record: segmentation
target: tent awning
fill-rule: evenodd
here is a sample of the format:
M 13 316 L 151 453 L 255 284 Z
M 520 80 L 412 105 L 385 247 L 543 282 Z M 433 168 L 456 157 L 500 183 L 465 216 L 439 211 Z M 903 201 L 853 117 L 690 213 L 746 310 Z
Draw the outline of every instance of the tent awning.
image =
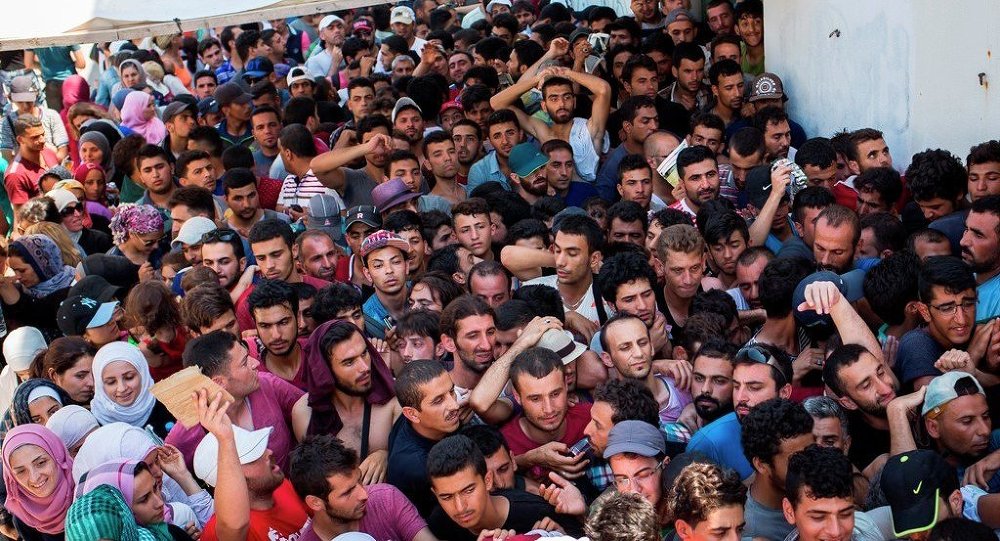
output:
M 4 17 L 0 18 L 0 51 L 41 47 L 127 40 L 239 24 L 382 4 L 375 0 L 141 0 L 37 0 L 33 1 L 10 2 L 4 9 Z

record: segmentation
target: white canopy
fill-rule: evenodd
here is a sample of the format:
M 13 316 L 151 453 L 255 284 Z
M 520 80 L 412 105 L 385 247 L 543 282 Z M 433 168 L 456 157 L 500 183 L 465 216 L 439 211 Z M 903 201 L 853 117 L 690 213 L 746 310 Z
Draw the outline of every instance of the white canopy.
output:
M 0 19 L 0 50 L 26 49 L 49 46 L 104 42 L 133 39 L 228 25 L 234 25 L 308 14 L 314 14 L 384 3 L 376 0 L 4 0 L 3 15 Z

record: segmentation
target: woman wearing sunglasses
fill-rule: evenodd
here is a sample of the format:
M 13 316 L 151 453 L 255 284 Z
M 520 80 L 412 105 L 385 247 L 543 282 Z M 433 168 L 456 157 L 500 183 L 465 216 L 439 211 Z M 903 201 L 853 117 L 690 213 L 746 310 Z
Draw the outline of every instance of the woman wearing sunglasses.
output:
M 121 205 L 111 222 L 112 237 L 115 247 L 107 254 L 123 256 L 139 268 L 140 280 L 151 278 L 159 267 L 162 253 L 158 245 L 164 234 L 164 220 L 159 210 L 151 205 L 142 204 L 138 205 Z

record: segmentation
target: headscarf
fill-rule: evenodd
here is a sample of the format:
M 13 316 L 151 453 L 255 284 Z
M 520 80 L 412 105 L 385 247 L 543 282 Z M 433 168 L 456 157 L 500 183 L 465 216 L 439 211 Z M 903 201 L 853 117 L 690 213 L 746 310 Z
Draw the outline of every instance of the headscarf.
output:
M 126 342 L 112 342 L 100 348 L 94 358 L 92 368 L 96 381 L 103 379 L 103 370 L 111 363 L 117 361 L 125 361 L 137 370 L 141 380 L 141 387 L 138 395 L 131 405 L 123 406 L 113 401 L 106 393 L 102 384 L 95 385 L 95 393 L 91 403 L 91 410 L 98 421 L 103 425 L 115 422 L 123 422 L 141 428 L 158 402 L 151 392 L 153 382 L 146 359 L 140 350 L 135 346 Z
M 32 423 L 29 407 L 33 393 L 38 399 L 37 388 L 44 387 L 51 392 L 46 395 L 54 398 L 63 406 L 73 402 L 67 393 L 53 382 L 42 378 L 31 378 L 20 384 L 15 391 L 11 405 L 5 422 L 8 429 L 13 427 Z
M 343 423 L 333 403 L 332 397 L 336 386 L 327 356 L 323 346 L 323 339 L 327 332 L 335 327 L 349 327 L 357 332 L 364 339 L 371 362 L 371 375 L 372 387 L 365 399 L 371 405 L 382 405 L 395 397 L 393 379 L 389 369 L 369 340 L 351 322 L 340 320 L 333 320 L 320 325 L 310 336 L 305 348 L 306 369 L 304 377 L 308 393 L 308 404 L 313 410 L 308 429 L 308 434 L 336 434 L 343 427 Z
M 25 293 L 34 298 L 43 298 L 59 290 L 70 287 L 75 277 L 75 269 L 71 266 L 64 264 L 59 247 L 49 237 L 42 235 L 27 235 L 19 238 L 10 244 L 10 251 L 30 265 L 39 278 L 39 284 L 26 289 Z
M 109 177 L 108 169 L 113 168 L 112 151 L 110 144 L 106 136 L 99 131 L 94 130 L 81 134 L 79 141 L 79 146 L 86 142 L 92 143 L 102 150 L 102 161 L 100 165 Z M 78 177 L 79 166 L 74 173 L 74 178 L 82 183 L 85 178 L 85 173 L 83 178 Z
M 119 490 L 109 485 L 101 485 L 76 500 L 69 508 L 66 519 L 65 541 L 92 541 L 96 539 L 111 539 L 121 541 L 168 541 L 172 539 L 164 523 L 158 524 L 151 528 L 141 527 L 136 523 L 130 507 Z
M 144 204 L 139 205 L 133 204 L 122 204 L 110 222 L 110 227 L 114 244 L 119 245 L 125 242 L 129 233 L 140 235 L 157 232 L 162 233 L 164 224 L 162 213 L 152 205 Z
M 62 108 L 59 112 L 64 124 L 68 125 L 68 112 L 71 106 L 78 103 L 91 101 L 89 84 L 85 78 L 75 74 L 68 77 L 63 81 L 62 88 Z
M 7 510 L 27 525 L 45 534 L 55 534 L 64 531 L 67 512 L 73 500 L 74 485 L 72 477 L 73 461 L 69 456 L 63 443 L 52 431 L 41 425 L 29 424 L 16 427 L 7 433 L 2 449 L 3 469 L 3 478 L 8 491 L 4 505 Z M 52 459 L 56 465 L 58 472 L 56 488 L 49 496 L 42 498 L 30 494 L 16 480 L 10 462 L 11 453 L 25 445 L 35 445 L 43 449 Z
M 85 473 L 101 464 L 117 460 L 143 460 L 159 445 L 147 431 L 135 426 L 120 422 L 113 422 L 100 427 L 89 436 L 74 460 L 72 476 L 77 483 Z
M 124 89 L 124 85 L 121 81 L 121 73 L 124 67 L 129 64 L 133 65 L 138 72 L 139 78 L 137 82 L 132 86 L 147 84 L 147 78 L 146 73 L 141 63 L 135 59 L 127 59 L 119 64 L 118 68 L 119 78 L 119 84 Z
M 92 432 L 100 427 L 99 423 L 90 411 L 78 405 L 71 404 L 65 406 L 57 411 L 48 419 L 46 426 L 62 440 L 67 449 L 74 447 Z
M 7 411 L 13 399 L 14 394 L 20 382 L 17 372 L 27 371 L 36 355 L 47 348 L 43 334 L 36 327 L 22 327 L 12 330 L 3 342 L 3 354 L 7 364 L 0 373 L 0 411 Z
M 111 119 L 101 119 L 91 119 L 84 122 L 80 128 L 81 136 L 92 131 L 97 131 L 104 135 L 108 143 L 108 147 L 112 149 L 124 137 L 119 127 Z
M 121 112 L 122 125 L 143 136 L 149 144 L 159 145 L 167 134 L 164 124 L 157 116 L 147 120 L 144 116 L 145 111 L 151 100 L 155 99 L 152 95 L 136 90 L 131 92 L 126 97 Z
M 80 497 L 92 491 L 102 485 L 109 485 L 118 489 L 129 506 L 134 499 L 135 477 L 135 470 L 142 461 L 130 459 L 118 459 L 101 464 L 85 473 L 76 488 L 76 496 Z

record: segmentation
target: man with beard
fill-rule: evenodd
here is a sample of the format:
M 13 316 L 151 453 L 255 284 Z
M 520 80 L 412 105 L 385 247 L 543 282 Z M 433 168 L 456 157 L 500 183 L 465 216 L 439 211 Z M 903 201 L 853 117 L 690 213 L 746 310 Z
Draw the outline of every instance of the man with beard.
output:
M 677 422 L 662 426 L 668 440 L 686 444 L 696 432 L 717 419 L 733 411 L 733 360 L 737 353 L 737 346 L 718 338 L 712 338 L 705 341 L 693 356 L 692 365 L 692 383 L 691 390 L 693 401 L 686 409 Z
M 1000 195 L 989 195 L 973 200 L 970 212 L 966 218 L 966 229 L 961 241 L 963 260 L 970 265 L 976 274 L 977 290 L 977 321 L 986 321 L 1000 315 L 1000 272 Z
M 677 81 L 660 91 L 671 101 L 681 105 L 688 111 L 699 111 L 707 108 L 710 95 L 709 89 L 704 86 L 705 51 L 702 47 L 694 43 L 678 43 L 675 48 L 672 58 L 672 72 Z
M 666 330 L 666 319 L 659 310 L 654 289 L 657 284 L 655 271 L 648 265 L 648 261 L 643 253 L 623 252 L 614 255 L 603 262 L 599 273 L 596 278 L 597 286 L 604 300 L 618 313 L 626 312 L 640 319 L 650 331 L 651 347 L 655 358 L 670 358 L 671 350 Z
M 401 409 L 393 393 L 391 372 L 376 350 L 353 322 L 334 320 L 321 324 L 309 338 L 308 353 L 304 363 L 307 367 L 307 389 L 310 399 L 310 414 L 306 427 L 296 424 L 296 435 L 301 439 L 304 435 L 329 434 L 335 436 L 347 447 L 358 452 L 362 458 L 359 466 L 362 480 L 366 484 L 384 482 L 390 437 L 390 428 L 400 415 Z
M 709 71 L 709 79 L 711 83 L 711 92 L 715 103 L 709 111 L 722 119 L 727 128 L 741 118 L 745 83 L 744 77 L 741 68 L 735 60 L 723 59 L 713 63 Z
M 281 128 L 280 114 L 272 107 L 267 105 L 255 108 L 251 116 L 251 125 L 254 141 L 250 148 L 254 161 L 254 171 L 256 176 L 263 178 L 268 177 L 270 168 L 280 152 L 278 141 Z
M 522 413 L 514 417 L 500 428 L 509 444 L 519 469 L 525 471 L 527 476 L 536 480 L 544 480 L 555 464 L 569 459 L 568 471 L 578 478 L 587 462 L 583 458 L 584 453 L 571 454 L 570 448 L 584 437 L 584 430 L 590 419 L 591 404 L 582 400 L 570 407 L 565 376 L 565 368 L 559 355 L 553 351 L 539 347 L 531 347 L 519 353 L 510 365 L 510 378 L 516 400 L 524 407 Z
M 533 204 L 539 199 L 548 195 L 549 187 L 545 173 L 548 160 L 537 148 L 533 143 L 520 143 L 511 150 L 509 161 L 511 171 L 510 182 L 517 194 L 529 204 Z
M 268 219 L 288 222 L 288 216 L 269 209 L 261 209 L 260 204 L 257 178 L 250 169 L 240 168 L 231 168 L 222 177 L 225 202 L 231 212 L 227 213 L 226 225 L 239 233 L 242 237 L 247 238 L 251 229 L 255 224 Z
M 350 119 L 330 135 L 330 149 L 339 149 L 358 143 L 356 130 L 358 123 L 372 114 L 373 104 L 375 100 L 375 89 L 373 81 L 366 77 L 357 77 L 350 80 L 347 87 L 347 108 L 351 114 Z
M 621 144 L 609 153 L 597 176 L 596 187 L 603 198 L 609 201 L 616 201 L 620 194 L 615 192 L 616 181 L 619 177 L 618 172 L 620 164 L 624 158 L 630 155 L 642 155 L 644 150 L 644 143 L 648 136 L 659 128 L 657 105 L 652 98 L 643 94 L 632 96 L 624 101 L 619 109 L 620 113 L 623 136 Z M 627 75 L 631 76 L 634 69 L 646 69 L 641 66 L 632 69 L 629 63 L 623 70 L 623 77 Z M 646 75 L 655 82 L 655 73 L 651 71 Z
M 412 503 L 397 488 L 387 484 L 371 484 L 358 467 L 358 454 L 330 434 L 306 438 L 290 455 L 289 478 L 296 492 L 312 513 L 312 520 L 299 541 L 318 541 L 334 538 L 346 532 L 362 532 L 373 536 L 377 539 L 395 539 L 401 541 L 434 541 L 434 537 Z
M 571 145 L 565 141 L 553 139 L 542 145 L 541 149 L 548 159 L 545 169 L 545 177 L 551 190 L 555 196 L 563 200 L 568 207 L 577 206 L 582 207 L 583 202 L 592 197 L 598 196 L 597 190 L 589 183 L 573 180 L 575 169 L 573 158 L 573 150 Z
M 260 371 L 271 373 L 305 391 L 305 366 L 302 355 L 302 350 L 298 341 L 297 317 L 299 300 L 292 286 L 287 283 L 274 280 L 264 280 L 256 285 L 253 292 L 248 298 L 248 303 L 255 322 L 257 338 L 251 346 L 260 364 Z
M 488 116 L 486 123 L 486 130 L 489 143 L 494 149 L 471 166 L 466 187 L 467 192 L 471 193 L 476 187 L 487 182 L 499 182 L 509 188 L 508 180 L 510 172 L 508 161 L 512 149 L 523 140 L 523 133 L 518 122 L 518 118 L 512 110 L 503 109 L 495 111 Z
M 443 348 L 454 356 L 454 366 L 449 372 L 455 387 L 455 391 L 461 404 L 467 404 L 469 395 L 479 382 L 482 376 L 493 363 L 496 334 L 495 316 L 492 308 L 481 299 L 466 293 L 450 302 L 441 313 L 440 326 L 441 334 L 440 338 Z
M 358 145 L 321 154 L 312 159 L 310 167 L 319 180 L 327 187 L 336 190 L 343 198 L 347 208 L 373 204 L 371 192 L 386 176 L 386 168 L 393 146 L 391 138 L 392 126 L 386 118 L 380 115 L 371 115 L 358 122 L 356 135 L 362 143 Z M 366 165 L 360 169 L 353 169 L 346 166 L 363 157 Z
M 816 217 L 813 241 L 813 253 L 817 268 L 821 270 L 827 270 L 840 274 L 850 271 L 853 267 L 856 248 L 861 235 L 860 221 L 856 213 L 848 208 L 835 204 L 827 207 Z
M 683 410 L 691 401 L 691 396 L 687 391 L 680 388 L 673 378 L 654 373 L 652 369 L 653 354 L 649 330 L 641 319 L 628 313 L 619 313 L 610 319 L 604 326 L 601 332 L 602 360 L 611 373 L 619 378 L 641 381 L 658 402 L 660 423 L 671 423 L 677 421 Z
M 664 209 L 661 204 L 657 209 L 652 206 L 653 185 L 652 180 L 652 169 L 643 154 L 631 154 L 624 157 L 619 164 L 617 170 L 617 180 L 616 189 L 622 200 L 636 203 L 646 213 Z
M 296 239 L 293 252 L 299 269 L 303 275 L 314 277 L 332 283 L 336 281 L 338 263 L 343 261 L 346 266 L 348 260 L 343 251 L 335 242 L 328 231 L 323 229 L 311 229 L 300 234 Z
M 422 143 L 424 136 L 424 120 L 422 116 L 422 111 L 415 101 L 408 97 L 398 99 L 393 109 L 391 118 L 393 129 L 402 132 L 405 136 L 410 145 L 410 151 L 417 155 L 418 157 L 422 157 L 423 148 Z
M 791 145 L 792 132 L 788 115 L 781 109 L 775 106 L 769 106 L 757 111 L 753 118 L 753 125 L 764 134 L 766 152 L 765 159 L 771 161 L 783 158 L 794 157 L 795 150 Z
M 434 182 L 430 194 L 445 199 L 449 204 L 453 205 L 466 199 L 466 189 L 457 182 L 458 168 L 458 163 L 456 146 L 449 132 L 439 130 L 429 134 L 423 140 L 422 145 L 423 165 L 426 170 L 430 170 L 434 178 Z
M 758 281 L 758 293 L 760 302 L 765 314 L 764 323 L 747 344 L 769 344 L 792 358 L 798 358 L 806 363 L 807 371 L 820 369 L 823 349 L 810 348 L 812 343 L 804 328 L 800 326 L 795 317 L 793 301 L 797 287 L 806 279 L 841 279 L 835 275 L 824 273 L 810 274 L 812 270 L 808 262 L 799 258 L 775 258 L 767 263 L 762 272 Z M 798 379 L 805 374 L 797 373 L 794 384 L 799 384 Z
M 754 246 L 746 249 L 737 260 L 735 286 L 744 302 L 747 310 L 758 311 L 762 309 L 759 292 L 759 279 L 766 266 L 776 255 L 765 247 Z
M 607 151 L 609 143 L 605 129 L 610 108 L 611 88 L 607 82 L 596 76 L 559 67 L 549 67 L 531 77 L 524 76 L 515 84 L 502 91 L 491 99 L 491 105 L 494 109 L 511 108 L 522 128 L 543 143 L 551 139 L 561 139 L 569 142 L 574 148 L 575 163 L 579 177 L 588 182 L 595 182 L 599 156 Z M 552 126 L 536 118 L 528 116 L 519 109 L 509 107 L 525 93 L 541 84 L 542 97 L 542 108 L 552 119 Z M 590 118 L 574 118 L 573 114 L 576 107 L 575 84 L 593 93 L 593 104 Z
M 458 184 L 467 185 L 472 165 L 481 158 L 483 152 L 482 137 L 482 128 L 476 123 L 467 119 L 462 119 L 454 124 L 451 131 L 453 140 L 455 144 L 458 163 L 458 173 L 456 177 Z
M 427 456 L 434 444 L 458 430 L 460 426 L 460 408 L 454 392 L 454 385 L 447 371 L 439 362 L 431 360 L 414 360 L 403 367 L 395 381 L 395 391 L 403 414 L 393 425 L 389 439 L 389 457 L 386 481 L 400 490 L 415 505 L 422 516 L 428 516 L 436 501 L 432 491 L 427 469 Z
M 742 422 L 756 405 L 775 398 L 787 399 L 791 394 L 792 367 L 789 358 L 781 350 L 765 344 L 759 344 L 741 349 L 735 357 L 732 382 L 734 411 L 723 416 L 705 426 L 694 434 L 687 447 L 687 451 L 701 453 L 717 464 L 735 470 L 745 482 L 754 472 L 754 468 L 745 454 L 741 442 Z M 773 435 L 770 430 L 765 430 L 766 434 Z
M 677 156 L 677 172 L 684 190 L 685 197 L 668 206 L 682 211 L 691 216 L 693 222 L 703 203 L 718 198 L 720 191 L 720 179 L 715 154 L 705 146 L 696 146 L 683 149 Z
M 225 330 L 216 330 L 188 341 L 183 357 L 185 366 L 197 366 L 201 372 L 225 389 L 235 399 L 225 412 L 234 426 L 249 431 L 268 430 L 267 447 L 279 474 L 286 468 L 289 453 L 294 445 L 293 426 L 306 426 L 308 413 L 307 397 L 304 392 L 270 373 L 258 371 L 259 363 L 253 358 L 235 335 Z M 188 428 L 179 423 L 173 426 L 165 441 L 178 448 L 184 456 L 187 464 L 192 465 L 200 442 L 207 437 L 201 425 Z
M 706 276 L 706 260 L 704 239 L 693 226 L 685 224 L 675 224 L 664 229 L 657 240 L 656 255 L 664 268 L 665 280 L 663 292 L 666 305 L 663 312 L 670 330 L 670 338 L 674 344 L 685 344 L 684 331 L 684 324 L 690 314 L 692 303 L 696 294 L 707 289 L 724 289 L 721 282 L 715 278 Z
M 907 332 L 901 339 L 896 357 L 894 369 L 905 389 L 918 389 L 942 373 L 938 366 L 938 359 L 946 352 L 953 349 L 969 351 L 973 365 L 978 367 L 990 338 L 992 322 L 975 329 L 977 300 L 975 276 L 969 266 L 957 258 L 950 256 L 929 257 L 923 264 L 918 279 L 919 313 L 926 325 Z
M 232 294 L 246 268 L 246 260 L 244 244 L 236 230 L 225 228 L 212 230 L 204 234 L 201 240 L 201 259 L 202 265 L 214 271 L 218 277 L 218 284 Z

